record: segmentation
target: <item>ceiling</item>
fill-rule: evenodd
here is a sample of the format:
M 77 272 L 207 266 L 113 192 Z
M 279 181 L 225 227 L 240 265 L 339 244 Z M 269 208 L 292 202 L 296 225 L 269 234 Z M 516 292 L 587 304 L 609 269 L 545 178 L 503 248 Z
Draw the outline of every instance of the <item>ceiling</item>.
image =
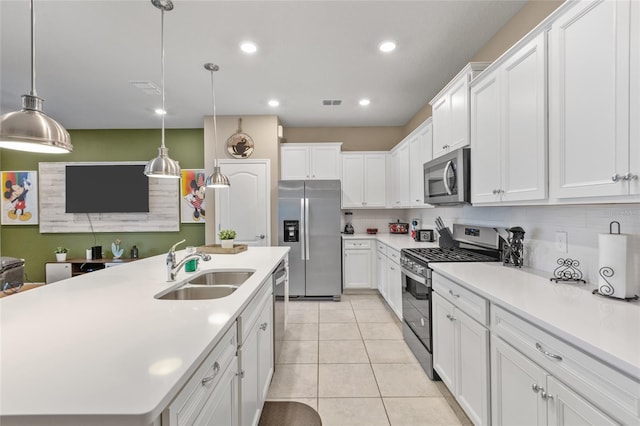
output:
M 165 13 L 166 103 L 168 128 L 203 128 L 203 116 L 212 114 L 210 74 L 202 66 L 207 61 L 221 66 L 215 77 L 217 115 L 277 114 L 285 127 L 404 126 L 527 1 L 341 1 L 240 1 L 174 0 L 174 10 Z M 161 95 L 150 95 L 134 87 L 130 81 L 151 81 L 160 87 L 160 12 L 147 0 L 91 0 L 79 1 L 37 0 L 35 4 L 36 24 L 36 86 L 38 95 L 45 99 L 44 111 L 69 129 L 158 128 L 161 120 L 153 111 L 161 105 Z M 0 0 L 0 113 L 20 109 L 20 96 L 30 90 L 29 0 Z M 383 54 L 376 48 L 383 39 L 394 39 L 398 46 L 393 53 Z M 245 40 L 253 40 L 260 50 L 251 56 L 240 52 L 239 43 Z M 323 99 L 342 99 L 341 106 L 322 106 Z M 360 98 L 370 98 L 371 104 L 365 108 L 357 105 Z M 274 97 L 281 102 L 277 108 L 269 107 L 266 102 Z

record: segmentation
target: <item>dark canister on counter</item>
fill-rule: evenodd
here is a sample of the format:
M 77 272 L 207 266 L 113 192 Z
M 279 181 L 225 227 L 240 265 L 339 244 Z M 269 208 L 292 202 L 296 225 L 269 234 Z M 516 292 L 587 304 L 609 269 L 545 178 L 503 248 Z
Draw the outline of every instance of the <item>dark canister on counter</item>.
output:
M 139 255 L 138 253 L 138 249 L 136 245 L 133 245 L 130 251 L 130 258 L 133 259 L 137 259 Z

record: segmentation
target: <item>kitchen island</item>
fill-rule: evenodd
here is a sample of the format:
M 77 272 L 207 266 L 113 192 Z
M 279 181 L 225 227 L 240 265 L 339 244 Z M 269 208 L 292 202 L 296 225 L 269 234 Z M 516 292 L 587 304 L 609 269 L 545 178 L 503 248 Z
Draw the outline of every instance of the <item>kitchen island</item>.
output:
M 76 425 L 149 425 L 156 421 L 225 333 L 234 327 L 236 318 L 250 302 L 289 250 L 285 247 L 251 247 L 247 251 L 233 255 L 213 255 L 210 261 L 200 263 L 199 270 L 193 273 L 179 272 L 175 282 L 168 284 L 164 254 L 62 281 L 41 288 L 0 300 L 0 422 L 3 426 L 53 424 Z M 207 300 L 158 300 L 153 297 L 171 287 L 179 287 L 190 278 L 206 270 L 233 269 L 255 270 L 252 276 L 233 293 L 221 299 Z M 185 251 L 176 253 L 178 260 L 185 256 Z

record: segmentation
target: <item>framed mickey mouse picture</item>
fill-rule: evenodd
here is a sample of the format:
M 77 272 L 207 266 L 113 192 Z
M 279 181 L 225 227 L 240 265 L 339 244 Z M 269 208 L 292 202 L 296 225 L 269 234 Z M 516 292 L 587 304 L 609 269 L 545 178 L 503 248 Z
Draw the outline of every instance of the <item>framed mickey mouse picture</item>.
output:
M 204 169 L 182 169 L 181 174 L 181 204 L 181 223 L 205 223 L 205 191 L 206 173 Z
M 37 171 L 3 171 L 1 174 L 3 186 L 2 209 L 2 214 L 0 222 L 3 225 L 36 225 L 39 223 L 38 216 L 38 204 Z

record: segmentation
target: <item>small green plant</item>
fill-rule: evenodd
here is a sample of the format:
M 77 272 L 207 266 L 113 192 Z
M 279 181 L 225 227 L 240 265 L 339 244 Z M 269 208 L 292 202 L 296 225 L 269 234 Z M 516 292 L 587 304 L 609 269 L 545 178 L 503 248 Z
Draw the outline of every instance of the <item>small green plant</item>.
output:
M 68 249 L 64 247 L 60 246 L 58 246 L 54 251 L 55 254 L 59 254 L 68 253 Z
M 232 240 L 236 238 L 236 232 L 233 230 L 228 229 L 226 230 L 221 230 L 218 235 L 221 241 L 222 240 Z

